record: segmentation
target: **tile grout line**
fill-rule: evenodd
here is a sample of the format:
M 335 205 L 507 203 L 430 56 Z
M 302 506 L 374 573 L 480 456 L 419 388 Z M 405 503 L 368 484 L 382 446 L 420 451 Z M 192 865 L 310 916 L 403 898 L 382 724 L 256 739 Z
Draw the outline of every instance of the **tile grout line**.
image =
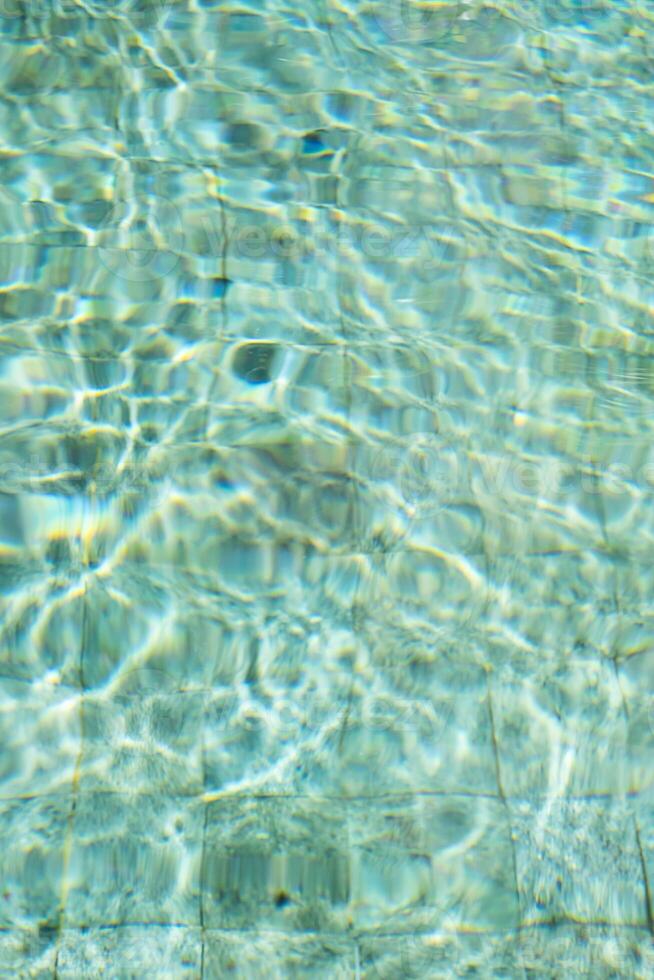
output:
M 203 827 L 200 858 L 199 885 L 199 917 L 201 944 L 200 980 L 204 980 L 205 974 L 206 934 L 205 911 L 204 907 L 205 881 L 206 841 L 208 823 L 209 805 L 206 792 L 207 771 L 206 756 L 206 700 L 202 714 L 202 782 L 203 790 L 202 797 L 204 801 Z
M 228 340 L 227 296 L 229 287 L 229 281 L 227 275 L 227 258 L 229 246 L 226 209 L 224 194 L 224 188 L 220 188 L 221 178 L 221 170 L 218 166 L 210 168 L 202 167 L 206 182 L 213 180 L 213 186 L 207 188 L 209 199 L 217 199 L 219 205 L 222 241 L 220 251 L 220 274 L 223 284 L 223 291 L 220 302 L 222 326 L 220 332 L 220 338 L 223 342 Z M 208 434 L 211 405 L 214 389 L 218 379 L 213 365 L 213 376 L 209 384 L 207 395 L 207 420 L 205 432 L 205 438 Z
M 361 528 L 359 494 L 360 489 L 359 480 L 360 476 L 356 462 L 356 453 L 357 447 L 352 429 L 353 377 L 353 363 L 351 358 L 352 340 L 344 312 L 342 291 L 344 287 L 342 272 L 341 237 L 341 222 L 336 218 L 336 292 L 342 347 L 342 356 L 345 415 L 350 432 L 346 439 L 350 466 L 354 466 L 354 473 L 350 471 L 349 476 L 354 493 L 351 499 L 352 510 L 346 517 L 351 523 L 353 530 L 353 545 L 358 545 Z M 358 638 L 360 630 L 359 609 L 361 577 L 362 573 L 358 570 L 352 599 L 349 611 L 349 618 L 353 635 Z M 340 756 L 351 709 L 355 685 L 355 679 L 353 670 L 348 696 L 338 740 L 338 752 Z M 361 980 L 359 935 L 354 935 L 354 980 Z M 346 814 L 346 826 L 348 839 L 349 891 L 348 898 L 351 902 L 352 876 L 352 850 L 350 842 L 350 821 Z M 343 168 L 341 167 L 337 175 L 334 208 L 340 211 Z M 342 159 L 341 164 L 347 159 L 348 149 L 346 146 Z M 330 27 L 329 37 L 336 50 Z M 347 803 L 344 809 L 347 815 Z
M 62 935 L 65 927 L 66 910 L 70 886 L 69 879 L 69 873 L 73 842 L 73 834 L 76 810 L 78 801 L 82 762 L 84 751 L 84 734 L 85 722 L 84 709 L 85 705 L 84 660 L 88 629 L 88 616 L 87 583 L 84 582 L 84 599 L 82 616 L 78 674 L 80 700 L 79 713 L 80 735 L 79 749 L 76 757 L 71 786 L 72 804 L 68 815 L 64 843 L 62 865 L 62 877 L 59 906 L 55 960 L 53 970 L 53 980 L 57 980 Z
M 547 931 L 563 929 L 569 926 L 587 929 L 611 929 L 618 930 L 626 934 L 635 932 L 648 933 L 647 924 L 601 919 L 584 919 L 571 916 L 561 916 L 550 920 L 534 921 L 522 927 L 486 928 L 472 934 L 466 926 L 450 930 L 453 935 L 468 937 L 475 935 L 502 937 L 517 936 L 521 933 Z M 89 927 L 88 932 L 117 932 L 128 929 L 153 929 L 167 930 L 174 929 L 191 933 L 199 931 L 199 927 L 190 926 L 183 922 L 157 922 L 137 920 L 132 920 L 119 923 L 105 923 Z M 355 943 L 365 940 L 380 938 L 432 938 L 434 933 L 432 929 L 418 930 L 412 929 L 408 931 L 362 931 L 352 934 Z M 263 934 L 284 937 L 288 936 L 288 931 L 282 928 L 275 929 L 269 927 L 263 930 L 252 927 L 235 926 L 231 928 L 218 926 L 208 928 L 204 931 L 214 934 L 245 935 L 259 936 Z M 346 934 L 342 930 L 337 932 L 321 930 L 301 933 L 302 938 L 328 937 L 334 939 L 343 939 Z M 12 932 L 13 926 L 5 925 L 0 927 L 0 935 Z M 86 927 L 65 927 L 64 932 L 86 931 Z
M 200 879 L 199 886 L 200 890 L 199 899 L 199 913 L 201 944 L 200 980 L 204 980 L 205 974 L 206 929 L 204 907 L 205 879 L 206 843 L 206 839 L 208 822 L 209 804 L 205 801 L 204 808 L 204 816 L 200 863 Z
M 497 740 L 489 671 L 486 667 L 486 679 L 489 717 L 496 773 L 496 779 L 498 790 L 498 794 L 507 817 L 507 823 L 511 850 L 513 874 L 518 916 L 517 936 L 519 941 L 522 934 L 523 922 L 518 876 L 517 859 L 513 825 L 506 795 L 504 791 L 501 772 L 501 766 L 499 748 Z
M 652 898 L 649 881 L 648 871 L 641 840 L 640 829 L 635 813 L 633 816 L 636 839 L 643 876 L 646 920 L 647 922 L 647 928 L 651 936 L 654 936 L 654 919 L 652 911 Z
M 639 822 L 636 813 L 632 811 L 631 816 L 633 823 L 639 858 L 643 879 L 646 924 L 650 935 L 654 936 L 654 915 L 652 903 L 652 893 L 650 888 L 649 877 L 641 837 Z M 628 724 L 630 717 L 629 709 L 622 685 L 616 658 L 612 657 L 612 664 L 621 700 L 623 713 Z M 619 611 L 620 606 L 617 588 L 614 593 L 615 608 Z M 632 797 L 638 798 L 640 791 L 626 795 L 624 799 Z
M 497 793 L 456 790 L 433 790 L 420 788 L 396 793 L 377 793 L 342 796 L 330 796 L 322 794 L 302 793 L 234 793 L 218 790 L 206 793 L 184 792 L 168 794 L 160 794 L 150 791 L 129 793 L 132 798 L 149 798 L 164 795 L 168 799 L 179 799 L 204 801 L 210 803 L 220 801 L 233 803 L 256 800 L 306 800 L 326 802 L 373 802 L 377 801 L 400 802 L 417 797 L 436 800 L 449 798 L 478 799 L 523 803 L 546 802 L 551 797 L 547 794 L 536 794 L 532 796 L 510 795 L 503 797 Z M 640 791 L 629 791 L 623 794 L 603 792 L 584 794 L 572 794 L 562 797 L 565 801 L 585 803 L 615 799 L 617 795 L 629 799 L 640 797 Z M 51 794 L 43 793 L 4 797 L 0 797 L 1 803 L 19 802 L 31 800 L 48 799 L 62 794 Z M 94 796 L 122 796 L 123 790 L 99 788 L 92 790 Z

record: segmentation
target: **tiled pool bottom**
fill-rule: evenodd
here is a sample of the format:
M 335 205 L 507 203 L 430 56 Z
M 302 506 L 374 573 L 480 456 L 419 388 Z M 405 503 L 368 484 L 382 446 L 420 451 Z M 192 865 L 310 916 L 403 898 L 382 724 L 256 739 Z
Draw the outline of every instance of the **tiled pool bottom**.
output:
M 295 612 L 270 613 L 257 641 L 215 619 L 215 609 L 193 609 L 189 595 L 180 594 L 166 634 L 186 645 L 177 680 L 154 663 L 176 664 L 160 635 L 125 649 L 136 608 L 89 582 L 68 635 L 78 626 L 90 652 L 105 626 L 104 654 L 149 663 L 80 692 L 72 683 L 3 679 L 3 737 L 5 768 L 1 814 L 3 895 L 0 955 L 5 976 L 48 976 L 61 976 L 412 977 L 649 976 L 653 969 L 648 886 L 654 857 L 651 790 L 628 792 L 648 775 L 649 758 L 644 756 L 643 678 L 626 663 L 599 669 L 595 657 L 535 658 L 514 647 L 514 663 L 482 665 L 483 636 L 468 634 L 467 643 L 412 647 L 408 625 L 402 647 L 387 645 L 390 629 L 376 605 L 349 632 L 339 608 L 353 560 L 322 559 L 321 589 L 289 589 Z M 155 594 L 154 580 L 133 569 L 128 578 L 142 598 Z M 401 669 L 388 655 L 400 650 L 407 658 Z M 103 663 L 79 650 L 81 661 Z M 170 597 L 159 579 L 159 598 Z M 327 620 L 315 607 L 331 609 Z
M 605 978 L 653 976 L 654 777 L 653 436 L 651 13 L 631 2 L 455 3 L 425 12 L 401 3 L 270 3 L 231 10 L 213 3 L 6 0 L 0 6 L 0 784 L 0 977 Z

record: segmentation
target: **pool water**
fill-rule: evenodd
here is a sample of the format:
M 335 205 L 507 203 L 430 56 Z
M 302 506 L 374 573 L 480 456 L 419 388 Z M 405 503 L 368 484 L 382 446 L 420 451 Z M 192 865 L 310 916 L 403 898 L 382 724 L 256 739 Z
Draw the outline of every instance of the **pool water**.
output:
M 399 0 L 212 3 L 208 0 L 0 0 L 0 976 L 71 978 L 647 978 L 654 975 L 654 575 L 654 202 L 652 76 L 654 9 L 648 0 Z

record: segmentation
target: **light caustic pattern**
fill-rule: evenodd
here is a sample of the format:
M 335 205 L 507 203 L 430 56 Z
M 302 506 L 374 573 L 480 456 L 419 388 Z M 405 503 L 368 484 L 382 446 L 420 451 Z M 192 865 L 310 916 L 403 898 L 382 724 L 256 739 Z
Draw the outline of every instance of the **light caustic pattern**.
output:
M 651 10 L 634 0 L 424 3 L 390 0 L 230 5 L 160 1 L 0 0 L 0 645 L 0 976 L 282 977 L 651 976 L 654 698 L 652 342 L 654 178 L 651 173 Z

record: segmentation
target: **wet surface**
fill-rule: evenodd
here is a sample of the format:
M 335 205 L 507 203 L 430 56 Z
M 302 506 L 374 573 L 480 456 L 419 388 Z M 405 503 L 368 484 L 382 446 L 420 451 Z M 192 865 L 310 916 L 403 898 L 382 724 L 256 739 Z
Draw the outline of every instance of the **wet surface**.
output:
M 654 665 L 652 587 L 653 225 L 650 9 L 630 2 L 453 3 L 278 3 L 230 9 L 214 4 L 5 1 L 0 7 L 0 597 L 0 973 L 9 976 L 176 976 L 203 977 L 650 976 L 652 972 Z

